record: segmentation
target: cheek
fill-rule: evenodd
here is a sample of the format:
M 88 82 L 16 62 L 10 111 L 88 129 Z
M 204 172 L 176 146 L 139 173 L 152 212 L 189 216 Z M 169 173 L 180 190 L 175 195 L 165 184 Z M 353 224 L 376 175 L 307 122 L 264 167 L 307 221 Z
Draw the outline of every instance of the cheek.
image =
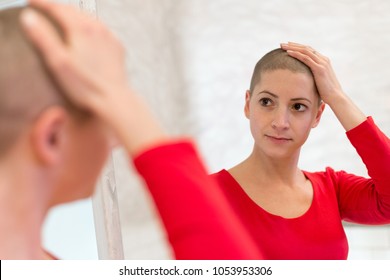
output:
M 89 196 L 93 193 L 97 180 L 108 157 L 110 151 L 109 142 L 107 138 L 102 135 L 96 134 L 91 134 L 94 136 L 89 135 L 80 141 L 79 152 L 74 159 L 74 166 L 71 168 L 76 176 L 73 177 L 78 181 L 74 183 L 80 187 L 81 196 L 85 197 Z
M 107 138 L 103 137 L 97 137 L 87 145 L 84 156 L 87 168 L 92 178 L 93 177 L 97 177 L 100 173 L 102 168 L 108 157 L 110 150 L 110 144 Z
M 302 139 L 303 142 L 305 142 L 309 135 L 311 131 L 314 121 L 313 116 L 310 114 L 305 114 L 305 115 L 297 117 L 294 122 L 294 130 L 296 134 L 299 134 Z
M 93 194 L 97 180 L 108 157 L 110 150 L 108 137 L 104 135 L 105 134 L 94 126 L 83 126 L 83 127 L 72 130 L 69 135 L 64 144 L 63 153 L 64 155 L 62 164 L 59 168 L 58 178 L 57 182 L 58 188 L 58 200 L 62 202 L 72 201 L 76 199 L 87 198 Z
M 258 138 L 265 133 L 265 130 L 267 130 L 267 127 L 270 127 L 271 119 L 269 115 L 259 112 L 251 111 L 251 113 L 249 117 L 249 120 L 250 130 L 253 138 Z

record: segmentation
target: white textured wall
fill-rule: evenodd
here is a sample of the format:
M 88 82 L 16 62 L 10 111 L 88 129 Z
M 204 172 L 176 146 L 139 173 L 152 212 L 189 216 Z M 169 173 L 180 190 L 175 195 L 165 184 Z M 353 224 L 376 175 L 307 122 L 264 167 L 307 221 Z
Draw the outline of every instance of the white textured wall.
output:
M 345 90 L 368 115 L 372 115 L 383 130 L 390 136 L 390 80 L 388 74 L 390 35 L 390 1 L 349 0 L 329 1 L 299 0 L 295 1 L 281 0 L 272 1 L 244 0 L 123 0 L 110 1 L 98 0 L 98 14 L 101 20 L 108 24 L 125 43 L 128 51 L 129 76 L 134 87 L 143 94 L 170 133 L 191 135 L 195 138 L 211 172 L 230 167 L 246 157 L 252 148 L 252 141 L 246 120 L 243 114 L 244 94 L 248 86 L 253 68 L 258 59 L 268 51 L 277 47 L 280 42 L 293 41 L 309 44 L 332 59 L 334 67 Z M 118 189 L 126 259 L 157 259 L 170 257 L 169 247 L 164 243 L 164 235 L 149 199 L 131 168 L 123 151 L 117 150 L 114 156 L 117 175 Z M 321 125 L 313 131 L 302 154 L 300 166 L 307 170 L 323 170 L 327 165 L 365 176 L 366 170 L 348 142 L 341 126 L 328 108 L 323 117 Z M 347 227 L 351 248 L 350 259 L 390 258 L 390 232 L 388 227 L 367 228 L 363 227 Z

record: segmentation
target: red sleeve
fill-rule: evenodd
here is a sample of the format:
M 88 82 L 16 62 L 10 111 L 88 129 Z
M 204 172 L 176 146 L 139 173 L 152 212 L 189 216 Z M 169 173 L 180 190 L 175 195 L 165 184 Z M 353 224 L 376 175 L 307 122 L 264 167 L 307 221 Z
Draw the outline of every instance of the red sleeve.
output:
M 134 158 L 134 165 L 145 181 L 154 200 L 166 230 L 170 242 L 173 248 L 176 259 L 262 259 L 261 255 L 254 243 L 230 207 L 214 181 L 207 173 L 193 145 L 189 142 L 170 143 L 153 148 Z
M 342 216 L 345 220 L 367 224 L 379 224 L 390 223 L 390 141 L 380 130 L 375 124 L 370 116 L 367 120 L 355 128 L 347 132 L 348 137 L 362 159 L 367 168 L 370 177 L 369 179 L 342 172 L 338 172 L 339 200 L 340 208 Z

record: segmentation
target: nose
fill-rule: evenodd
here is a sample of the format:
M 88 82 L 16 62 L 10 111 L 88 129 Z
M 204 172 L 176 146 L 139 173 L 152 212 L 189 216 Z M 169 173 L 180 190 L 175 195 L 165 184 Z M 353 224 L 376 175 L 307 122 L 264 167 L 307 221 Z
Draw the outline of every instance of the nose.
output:
M 276 129 L 277 130 L 287 130 L 290 126 L 290 120 L 289 111 L 285 109 L 281 108 L 277 109 L 279 110 L 275 110 L 275 114 L 272 123 L 272 128 Z

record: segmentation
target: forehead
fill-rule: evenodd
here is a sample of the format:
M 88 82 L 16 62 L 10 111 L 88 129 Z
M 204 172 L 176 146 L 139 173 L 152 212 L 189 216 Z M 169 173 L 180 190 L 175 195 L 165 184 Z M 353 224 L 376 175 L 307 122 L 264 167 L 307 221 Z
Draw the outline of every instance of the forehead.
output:
M 314 80 L 312 76 L 306 73 L 298 72 L 294 72 L 289 70 L 283 69 L 279 69 L 275 70 L 272 70 L 261 73 L 261 79 L 256 85 L 254 89 L 254 95 L 261 91 L 267 90 L 279 96 L 288 96 L 293 98 L 300 97 L 313 98 L 317 95 Z

